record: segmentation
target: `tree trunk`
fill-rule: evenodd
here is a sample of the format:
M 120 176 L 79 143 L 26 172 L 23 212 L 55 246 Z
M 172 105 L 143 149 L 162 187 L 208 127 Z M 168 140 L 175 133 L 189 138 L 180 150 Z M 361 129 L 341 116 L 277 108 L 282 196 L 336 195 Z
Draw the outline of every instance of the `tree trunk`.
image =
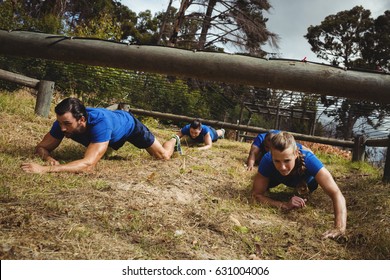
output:
M 347 117 L 344 121 L 343 129 L 342 133 L 343 139 L 348 140 L 353 138 L 353 128 L 358 118 L 359 117 L 353 116 L 351 112 L 348 112 L 348 116 Z
M 192 0 L 182 0 L 181 3 L 177 16 L 176 20 L 173 27 L 173 32 L 171 36 L 169 41 L 168 46 L 172 47 L 176 45 L 177 41 L 177 38 L 181 27 L 184 21 L 185 15 L 185 13 L 188 8 L 192 3 Z
M 166 24 L 170 9 L 172 5 L 172 1 L 174 0 L 170 0 L 166 10 L 166 12 L 163 19 L 162 25 L 161 25 L 159 34 L 157 40 L 157 44 L 159 45 L 162 38 L 163 32 L 164 34 Z
M 206 13 L 204 18 L 202 27 L 201 34 L 199 38 L 198 47 L 199 50 L 203 50 L 206 43 L 207 34 L 211 25 L 211 21 L 212 13 L 217 2 L 217 0 L 209 0 L 209 1 Z

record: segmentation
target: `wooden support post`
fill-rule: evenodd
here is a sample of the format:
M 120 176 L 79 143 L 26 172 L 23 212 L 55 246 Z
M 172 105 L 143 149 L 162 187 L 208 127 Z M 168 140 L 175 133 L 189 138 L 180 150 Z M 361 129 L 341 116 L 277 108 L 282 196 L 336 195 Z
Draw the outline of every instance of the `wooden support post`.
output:
M 241 135 L 240 136 L 240 142 L 246 142 L 246 138 L 243 136 L 247 135 L 247 131 L 243 131 Z M 249 126 L 251 122 L 252 113 L 253 112 L 249 111 L 249 117 L 248 121 L 246 125 Z
M 282 115 L 278 115 L 277 120 L 277 124 L 275 128 L 275 129 L 280 130 L 281 126 L 282 119 Z
M 50 81 L 41 80 L 39 83 L 38 88 L 38 92 L 36 104 L 35 108 L 35 112 L 36 114 L 44 117 L 48 117 L 50 111 L 50 107 L 54 90 L 54 82 Z
M 389 183 L 390 181 L 390 135 L 389 135 L 387 147 L 387 150 L 385 162 L 384 172 L 382 180 L 385 183 Z
M 310 123 L 310 135 L 314 135 L 315 134 L 316 118 L 316 112 L 315 112 L 312 114 L 309 115 L 311 116 L 309 121 Z
M 238 130 L 236 130 L 236 135 L 235 140 L 238 141 L 239 141 L 239 137 L 240 131 Z M 241 124 L 240 123 L 240 120 L 237 120 L 237 125 Z
M 365 149 L 365 136 L 361 135 L 355 136 L 353 149 L 352 156 L 352 161 L 364 161 Z
M 275 116 L 275 120 L 274 127 L 276 129 L 278 129 L 280 121 L 280 107 L 278 104 Z
M 243 123 L 243 119 L 244 109 L 245 107 L 243 103 L 241 105 L 239 118 L 238 123 L 239 124 Z M 238 141 L 242 142 L 242 139 L 239 138 L 240 131 L 237 131 L 236 137 L 236 141 Z
M 250 126 L 252 118 L 252 113 L 253 112 L 249 111 L 248 122 L 247 121 L 247 126 Z

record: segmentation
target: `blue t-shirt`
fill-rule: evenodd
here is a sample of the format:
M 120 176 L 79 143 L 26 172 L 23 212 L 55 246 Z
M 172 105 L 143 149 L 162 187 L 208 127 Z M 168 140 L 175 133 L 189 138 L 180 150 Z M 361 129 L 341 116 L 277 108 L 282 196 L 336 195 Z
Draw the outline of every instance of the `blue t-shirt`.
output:
M 85 108 L 88 114 L 86 132 L 81 134 L 72 134 L 71 139 L 87 147 L 91 143 L 99 143 L 109 141 L 109 146 L 115 149 L 119 149 L 131 135 L 134 129 L 134 119 L 132 115 L 125 111 L 119 110 L 113 111 L 101 108 Z M 62 140 L 64 136 L 59 125 L 58 121 L 55 121 L 50 131 L 52 137 Z
M 273 132 L 271 133 L 277 134 L 282 131 L 278 130 L 272 130 L 266 133 L 261 133 L 257 135 L 252 144 L 253 145 L 259 148 L 262 154 L 266 154 L 265 145 L 264 141 L 268 133 Z
M 218 136 L 216 130 L 211 127 L 205 125 L 201 125 L 201 131 L 199 135 L 195 138 L 192 138 L 190 134 L 190 124 L 188 124 L 181 129 L 181 133 L 188 136 L 195 141 L 199 143 L 203 143 L 204 141 L 204 137 L 205 137 L 207 133 L 209 133 L 212 140 L 214 142 L 218 140 Z
M 265 149 L 265 139 L 268 133 L 272 133 L 277 134 L 281 132 L 280 130 L 272 130 L 266 133 L 258 134 L 254 140 L 252 144 L 253 145 L 259 148 L 261 152 L 263 155 L 268 152 Z M 298 143 L 296 143 L 299 149 L 302 149 L 302 144 Z
M 271 187 L 279 184 L 283 184 L 290 187 L 294 187 L 300 182 L 302 178 L 298 175 L 292 176 L 288 175 L 283 177 L 277 170 L 274 165 L 272 161 L 272 157 L 270 152 L 267 152 L 260 162 L 258 169 L 258 172 L 265 177 L 269 178 L 272 183 Z M 322 162 L 311 152 L 303 149 L 299 148 L 300 152 L 303 154 L 304 158 L 306 169 L 304 176 L 306 182 L 311 181 L 315 177 L 318 172 L 323 166 Z

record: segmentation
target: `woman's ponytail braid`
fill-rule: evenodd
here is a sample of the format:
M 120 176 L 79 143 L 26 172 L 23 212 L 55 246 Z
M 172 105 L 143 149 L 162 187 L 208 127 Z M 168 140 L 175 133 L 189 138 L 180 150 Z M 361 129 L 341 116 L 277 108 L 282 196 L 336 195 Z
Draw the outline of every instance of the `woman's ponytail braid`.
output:
M 299 176 L 304 176 L 306 169 L 305 161 L 304 156 L 300 150 L 298 148 L 297 166 L 297 171 Z

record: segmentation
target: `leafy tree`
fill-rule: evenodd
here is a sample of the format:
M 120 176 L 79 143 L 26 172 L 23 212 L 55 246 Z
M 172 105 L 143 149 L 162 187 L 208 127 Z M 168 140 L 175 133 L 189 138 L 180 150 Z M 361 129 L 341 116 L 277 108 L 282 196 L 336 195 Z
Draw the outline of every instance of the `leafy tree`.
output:
M 324 114 L 330 117 L 333 117 L 338 124 L 336 128 L 336 137 L 346 139 L 350 139 L 354 136 L 353 133 L 353 129 L 357 121 L 361 119 L 368 125 L 375 129 L 381 126 L 385 118 L 388 114 L 389 110 L 388 106 L 384 105 L 379 105 L 372 102 L 366 101 L 356 101 L 348 99 L 340 99 L 327 97 L 323 96 L 321 100 L 325 107 L 326 108 Z M 376 122 L 373 121 L 373 116 L 375 116 Z
M 84 22 L 79 25 L 75 26 L 74 30 L 68 35 L 75 35 L 81 37 L 91 38 L 91 37 L 107 39 L 118 41 L 121 39 L 121 30 L 119 26 L 115 22 L 110 13 L 102 12 L 99 18 L 93 19 L 87 22 Z
M 158 27 L 160 23 L 158 17 L 153 17 L 150 10 L 148 10 L 139 13 L 137 17 L 136 23 L 133 27 L 128 33 L 127 41 L 134 44 L 149 45 L 157 45 L 159 36 Z
M 384 47 L 384 53 L 388 55 L 390 50 L 388 45 L 385 47 L 382 42 L 386 42 L 381 38 L 389 38 L 387 33 L 387 37 L 377 33 L 382 31 L 382 27 L 378 22 L 383 20 L 378 18 L 376 22 L 370 17 L 371 13 L 369 10 L 365 10 L 362 6 L 357 6 L 349 10 L 340 12 L 335 15 L 329 15 L 317 26 L 309 26 L 308 31 L 304 38 L 307 38 L 312 50 L 318 57 L 328 61 L 336 66 L 353 67 L 357 65 L 372 63 L 376 59 L 372 52 L 368 52 L 368 48 L 373 48 L 374 44 L 379 49 Z M 337 131 L 338 136 L 349 140 L 353 135 L 353 128 L 358 119 L 364 118 L 367 123 L 375 128 L 381 125 L 387 112 L 386 106 L 378 106 L 371 102 L 365 102 L 346 99 L 340 99 L 332 97 L 324 97 L 320 100 L 328 108 L 325 112 L 328 116 L 332 116 L 339 124 Z M 374 124 L 370 118 L 376 112 L 378 121 Z M 386 57 L 382 52 L 381 56 Z
M 386 10 L 384 14 L 380 16 L 375 20 L 373 25 L 370 30 L 370 32 L 366 33 L 363 43 L 362 56 L 362 61 L 358 64 L 363 66 L 363 68 L 365 64 L 370 69 L 375 69 L 379 71 L 390 71 L 390 10 Z
M 6 1 L 0 4 L 0 28 L 13 30 L 18 29 L 30 30 L 56 34 L 77 35 L 91 35 L 103 39 L 109 39 L 122 40 L 128 37 L 137 22 L 136 14 L 116 0 L 85 0 L 81 1 L 71 0 L 66 1 L 60 0 L 45 1 L 37 0 L 31 0 L 27 1 Z
M 119 41 L 128 34 L 126 28 L 136 22 L 136 14 L 130 11 L 127 7 L 123 6 L 117 1 L 105 0 L 63 1 L 42 1 L 33 0 L 29 1 L 6 1 L 0 4 L 0 27 L 8 29 L 36 30 L 41 32 L 107 39 Z M 62 63 L 37 59 L 24 58 L 20 59 L 1 57 L 0 68 L 40 79 L 55 80 L 57 88 L 65 92 L 79 95 L 92 90 L 99 92 L 103 95 L 110 96 L 109 90 L 117 91 L 118 87 L 113 80 L 107 81 L 107 77 L 112 78 L 108 71 L 104 71 L 102 67 L 94 67 Z M 82 67 L 82 80 L 79 71 Z M 100 74 L 106 74 L 106 78 Z
M 7 1 L 0 3 L 0 29 L 15 30 L 23 29 L 26 30 L 36 30 L 46 32 L 54 33 L 58 33 L 63 27 L 60 19 L 56 14 L 52 13 L 38 13 L 37 11 L 39 7 L 38 3 L 33 4 L 34 1 Z
M 351 67 L 353 61 L 361 57 L 362 46 L 366 33 L 368 33 L 373 25 L 373 19 L 370 17 L 371 13 L 369 10 L 365 10 L 362 6 L 357 6 L 348 11 L 343 11 L 336 14 L 327 16 L 318 26 L 311 26 L 308 28 L 308 32 L 305 36 L 311 46 L 311 50 L 320 58 L 328 61 L 337 66 Z

